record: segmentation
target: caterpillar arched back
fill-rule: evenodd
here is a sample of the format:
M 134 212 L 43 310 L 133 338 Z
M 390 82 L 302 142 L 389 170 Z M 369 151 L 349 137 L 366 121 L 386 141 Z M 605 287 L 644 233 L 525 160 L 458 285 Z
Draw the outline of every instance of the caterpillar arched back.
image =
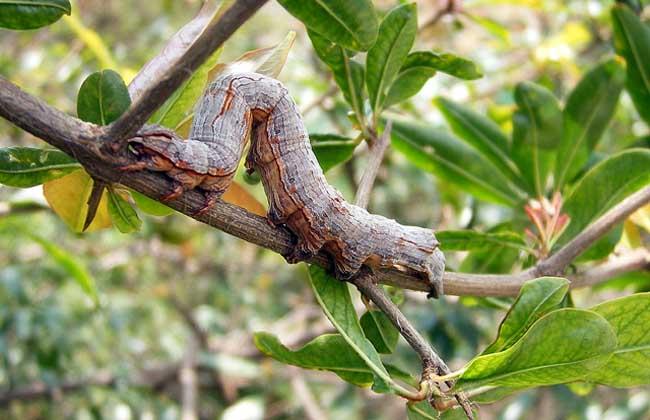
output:
M 197 107 L 189 139 L 183 140 L 162 128 L 148 127 L 131 140 L 132 149 L 139 157 L 138 162 L 123 168 L 127 170 L 149 169 L 166 172 L 175 182 L 175 188 L 163 200 L 174 199 L 188 189 L 198 188 L 205 191 L 207 210 L 231 183 L 249 138 L 252 139 L 246 162 L 247 171 L 259 171 L 269 203 L 268 220 L 274 225 L 285 225 L 296 237 L 297 241 L 291 254 L 284 256 L 291 263 L 308 259 L 322 250 L 331 255 L 336 277 L 345 279 L 355 275 L 364 265 L 370 268 L 393 267 L 417 274 L 429 281 L 432 297 L 443 294 L 442 276 L 444 269 L 444 258 L 432 229 L 403 225 L 379 215 L 370 214 L 364 209 L 347 203 L 338 191 L 328 184 L 311 148 L 307 132 L 295 103 L 284 86 L 276 80 L 256 73 L 224 75 L 209 85 Z

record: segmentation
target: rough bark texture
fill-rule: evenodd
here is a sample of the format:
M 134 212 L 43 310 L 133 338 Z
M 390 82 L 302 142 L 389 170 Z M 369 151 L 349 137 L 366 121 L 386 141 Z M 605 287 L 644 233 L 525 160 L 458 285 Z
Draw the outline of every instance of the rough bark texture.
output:
M 227 75 L 211 83 L 197 107 L 189 140 L 185 141 L 152 129 L 132 140 L 140 161 L 127 167 L 131 169 L 147 168 L 166 172 L 178 184 L 170 196 L 175 197 L 185 190 L 199 188 L 207 192 L 207 206 L 212 206 L 217 198 L 229 186 L 252 131 L 252 141 L 246 163 L 248 171 L 259 170 L 269 203 L 268 220 L 275 226 L 286 226 L 298 238 L 295 246 L 285 256 L 289 262 L 309 260 L 322 251 L 331 256 L 337 278 L 350 279 L 364 266 L 374 269 L 393 268 L 421 276 L 429 282 L 431 295 L 438 296 L 443 292 L 444 257 L 432 230 L 419 227 L 405 226 L 379 215 L 371 215 L 363 208 L 347 203 L 338 191 L 328 184 L 311 148 L 308 135 L 296 105 L 283 85 L 274 79 L 253 73 Z

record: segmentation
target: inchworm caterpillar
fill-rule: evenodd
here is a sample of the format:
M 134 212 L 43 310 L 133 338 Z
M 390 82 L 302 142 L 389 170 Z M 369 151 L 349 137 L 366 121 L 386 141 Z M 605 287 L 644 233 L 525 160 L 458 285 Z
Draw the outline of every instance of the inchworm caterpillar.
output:
M 268 220 L 274 225 L 284 225 L 296 236 L 297 242 L 291 254 L 284 257 L 291 263 L 308 259 L 322 250 L 331 255 L 336 276 L 341 279 L 352 278 L 364 265 L 370 268 L 393 267 L 418 275 L 429 281 L 431 287 L 430 296 L 438 297 L 443 293 L 442 276 L 444 269 L 444 257 L 432 230 L 420 227 L 405 226 L 379 215 L 369 214 L 366 210 L 346 202 L 338 191 L 328 184 L 311 148 L 308 135 L 296 105 L 283 85 L 274 79 L 254 73 L 224 75 L 209 85 L 196 109 L 189 140 L 184 140 L 164 129 L 149 127 L 130 140 L 131 150 L 138 155 L 138 162 L 125 166 L 125 170 L 147 169 L 166 172 L 176 183 L 174 190 L 162 198 L 167 200 L 174 199 L 188 189 L 199 188 L 206 193 L 206 209 L 211 206 L 230 184 L 252 132 L 252 139 L 246 161 L 247 171 L 259 171 L 269 203 Z

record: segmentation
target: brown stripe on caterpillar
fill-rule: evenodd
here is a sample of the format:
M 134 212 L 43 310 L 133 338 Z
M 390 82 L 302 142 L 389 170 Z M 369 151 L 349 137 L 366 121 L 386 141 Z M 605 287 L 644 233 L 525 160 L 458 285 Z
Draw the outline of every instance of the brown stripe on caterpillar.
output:
M 166 172 L 181 190 L 196 188 L 206 191 L 206 211 L 231 182 L 250 135 L 252 140 L 246 162 L 247 171 L 259 171 L 269 204 L 269 219 L 271 223 L 285 225 L 297 238 L 292 254 L 284 256 L 290 263 L 308 259 L 322 250 L 331 256 L 337 278 L 346 279 L 356 275 L 363 266 L 373 269 L 393 267 L 419 275 L 431 284 L 430 296 L 437 297 L 443 294 L 442 276 L 444 269 L 444 258 L 432 229 L 403 225 L 379 215 L 369 214 L 366 210 L 346 202 L 337 190 L 328 184 L 311 148 L 305 127 L 295 104 L 282 84 L 274 79 L 254 73 L 225 75 L 210 84 L 197 107 L 189 139 L 185 141 L 172 134 L 160 135 L 161 128 L 151 129 L 153 136 L 141 135 L 131 140 L 131 144 L 145 146 L 148 154 L 139 154 L 140 161 L 126 169 L 148 169 Z M 188 177 L 187 173 L 204 176 L 198 184 L 194 175 Z M 162 155 L 166 160 L 152 158 L 151 153 Z M 159 164 L 167 161 L 172 162 L 173 168 Z

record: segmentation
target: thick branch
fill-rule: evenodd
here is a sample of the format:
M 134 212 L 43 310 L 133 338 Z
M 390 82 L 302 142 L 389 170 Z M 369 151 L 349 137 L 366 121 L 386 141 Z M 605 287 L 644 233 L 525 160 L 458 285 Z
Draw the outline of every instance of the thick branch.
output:
M 174 65 L 151 86 L 144 91 L 139 98 L 119 119 L 109 126 L 107 133 L 103 138 L 105 140 L 118 141 L 132 137 L 146 122 L 153 113 L 172 93 L 178 89 L 185 80 L 247 20 L 268 0 L 238 0 L 224 12 L 216 23 L 209 25 L 206 29 L 187 50 Z
M 0 116 L 74 157 L 82 163 L 89 173 L 97 178 L 125 185 L 157 200 L 171 188 L 171 182 L 163 175 L 147 171 L 126 174 L 119 172 L 111 161 L 113 157 L 103 155 L 99 150 L 97 138 L 101 133 L 101 129 L 60 112 L 21 90 L 10 82 L 0 77 Z M 492 275 L 446 272 L 444 277 L 445 293 L 452 295 L 509 296 L 517 294 L 523 282 L 539 276 L 552 274 L 564 269 L 567 258 L 575 256 L 634 211 L 650 201 L 650 187 L 646 187 L 630 196 L 588 227 L 558 252 L 560 257 L 553 256 L 539 265 L 523 272 L 511 275 Z M 194 218 L 218 229 L 260 246 L 281 254 L 287 254 L 293 247 L 291 235 L 286 229 L 270 227 L 264 218 L 252 214 L 241 208 L 220 200 L 208 213 Z M 393 268 L 379 270 L 376 275 L 379 282 L 402 288 L 423 291 L 429 291 L 428 282 Z M 203 207 L 204 195 L 194 191 L 190 191 L 167 205 L 189 216 Z M 309 262 L 325 267 L 329 266 L 329 257 L 322 253 Z

